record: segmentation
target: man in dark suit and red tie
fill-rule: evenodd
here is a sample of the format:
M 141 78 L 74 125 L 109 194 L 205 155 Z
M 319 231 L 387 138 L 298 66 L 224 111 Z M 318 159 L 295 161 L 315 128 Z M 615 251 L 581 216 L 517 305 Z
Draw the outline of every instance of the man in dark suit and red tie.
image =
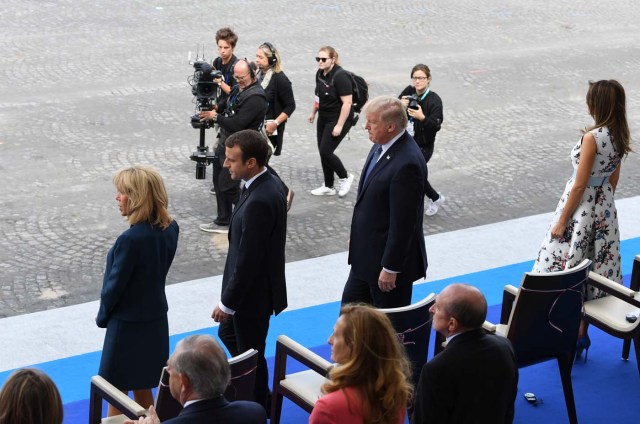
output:
M 258 350 L 259 357 L 256 375 L 255 400 L 269 410 L 268 399 L 269 395 L 267 366 L 264 355 L 270 315 L 279 313 L 287 307 L 285 275 L 286 197 L 281 182 L 267 171 L 266 165 L 268 154 L 267 140 L 255 130 L 242 130 L 228 137 L 225 143 L 226 155 L 224 166 L 229 169 L 232 180 L 245 180 L 244 189 L 232 214 L 228 237 L 229 248 L 223 276 L 221 299 L 211 315 L 215 322 L 221 322 L 217 333 L 233 357 L 251 348 Z
M 348 259 L 351 269 L 342 297 L 342 303 L 363 302 L 382 308 L 400 307 L 410 304 L 413 282 L 426 276 L 427 260 L 422 227 L 424 206 L 423 202 L 426 163 L 416 143 L 406 131 L 407 121 L 406 111 L 400 101 L 390 96 L 381 96 L 370 100 L 365 107 L 366 121 L 365 129 L 374 145 L 369 154 L 361 175 L 352 219 Z

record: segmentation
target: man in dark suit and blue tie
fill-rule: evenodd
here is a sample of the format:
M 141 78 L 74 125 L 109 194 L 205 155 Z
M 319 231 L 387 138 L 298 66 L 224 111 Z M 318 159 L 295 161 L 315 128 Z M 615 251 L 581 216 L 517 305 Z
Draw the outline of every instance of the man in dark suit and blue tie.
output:
M 211 315 L 215 322 L 220 322 L 218 335 L 233 357 L 251 348 L 258 350 L 259 356 L 256 373 L 255 400 L 268 410 L 268 372 L 264 355 L 270 315 L 279 313 L 287 307 L 285 274 L 286 198 L 281 182 L 267 171 L 268 148 L 266 139 L 255 130 L 242 130 L 228 137 L 225 142 L 226 156 L 224 166 L 228 168 L 232 179 L 246 181 L 242 194 L 232 214 L 228 237 L 229 248 L 223 276 L 221 299 Z
M 382 308 L 400 307 L 411 303 L 413 281 L 426 276 L 427 261 L 423 233 L 424 187 L 426 163 L 416 143 L 406 131 L 407 121 L 406 111 L 400 101 L 390 96 L 381 96 L 373 99 L 365 105 L 366 123 L 369 138 L 374 144 L 369 154 L 361 176 L 352 220 L 348 259 L 351 269 L 342 297 L 342 303 L 363 302 Z
M 161 422 L 168 424 L 194 424 L 223 423 L 246 424 L 266 424 L 267 417 L 264 408 L 255 402 L 243 401 L 228 402 L 223 395 L 230 381 L 230 370 L 228 361 L 222 349 L 213 337 L 209 335 L 192 335 L 182 340 L 178 343 L 174 352 L 167 362 L 167 370 L 169 374 L 169 389 L 171 394 L 183 407 L 178 416 Z M 156 424 L 161 423 L 152 405 L 149 411 L 149 416 L 135 421 L 131 420 L 125 421 L 125 424 Z

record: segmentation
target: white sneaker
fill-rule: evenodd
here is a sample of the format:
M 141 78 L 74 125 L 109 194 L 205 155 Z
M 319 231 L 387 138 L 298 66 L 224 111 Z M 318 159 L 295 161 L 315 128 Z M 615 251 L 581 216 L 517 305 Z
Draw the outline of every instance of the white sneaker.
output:
M 348 177 L 343 179 L 339 179 L 339 185 L 338 196 L 342 198 L 348 194 L 351 188 L 352 184 L 354 180 L 354 175 L 352 174 L 348 174 Z
M 334 188 L 330 188 L 323 185 L 323 186 L 320 187 L 313 190 L 311 190 L 311 194 L 317 196 L 332 196 L 337 194 L 336 190 Z
M 439 194 L 439 198 L 435 201 L 428 200 L 428 205 L 425 211 L 425 215 L 429 216 L 433 216 L 434 215 L 438 212 L 439 206 L 440 206 L 445 202 L 445 198 L 441 193 L 437 193 Z

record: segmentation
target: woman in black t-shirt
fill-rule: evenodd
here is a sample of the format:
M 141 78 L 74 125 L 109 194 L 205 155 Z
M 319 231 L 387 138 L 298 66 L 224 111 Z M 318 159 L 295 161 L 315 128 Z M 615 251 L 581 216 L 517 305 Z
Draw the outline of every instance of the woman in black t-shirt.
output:
M 312 124 L 318 111 L 317 130 L 317 141 L 324 178 L 324 185 L 311 191 L 312 195 L 338 195 L 343 198 L 349 191 L 354 179 L 353 174 L 348 173 L 341 161 L 334 152 L 351 127 L 352 83 L 350 77 L 339 65 L 338 54 L 332 46 L 325 46 L 320 48 L 316 58 L 319 68 L 316 78 L 315 100 L 308 121 Z M 338 184 L 334 185 L 334 173 L 338 175 Z
M 443 118 L 443 108 L 441 98 L 434 92 L 430 90 L 431 75 L 428 66 L 423 64 L 416 64 L 411 71 L 412 85 L 407 86 L 402 92 L 399 97 L 407 109 L 407 113 L 409 118 L 408 131 L 414 138 L 423 153 L 426 162 L 428 163 L 433 153 L 436 134 L 440 129 Z M 444 203 L 445 197 L 440 193 L 435 191 L 426 178 L 425 183 L 425 195 L 429 200 L 424 214 L 431 216 L 436 214 L 439 206 Z

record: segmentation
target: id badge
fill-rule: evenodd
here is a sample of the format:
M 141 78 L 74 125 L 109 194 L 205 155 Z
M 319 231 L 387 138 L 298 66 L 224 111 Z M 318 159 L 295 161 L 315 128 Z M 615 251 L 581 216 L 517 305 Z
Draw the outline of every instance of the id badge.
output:
M 319 96 L 316 95 L 314 98 L 314 102 L 316 109 L 319 108 Z

